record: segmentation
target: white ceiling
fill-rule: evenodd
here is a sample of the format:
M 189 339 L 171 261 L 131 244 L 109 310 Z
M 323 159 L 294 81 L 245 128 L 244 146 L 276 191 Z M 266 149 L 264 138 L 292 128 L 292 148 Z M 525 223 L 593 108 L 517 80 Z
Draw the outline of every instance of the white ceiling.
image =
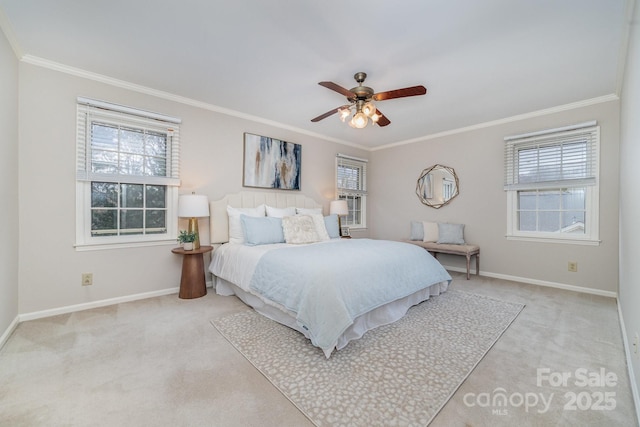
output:
M 625 39 L 625 0 L 407 0 L 403 1 L 295 0 L 148 0 L 0 0 L 0 11 L 5 13 L 4 29 L 20 53 L 174 94 L 333 140 L 373 148 L 616 93 Z M 345 103 L 345 97 L 316 84 L 328 80 L 347 88 L 355 87 L 354 72 L 367 72 L 366 84 L 378 92 L 421 84 L 427 87 L 428 95 L 380 102 L 377 107 L 391 120 L 390 126 L 352 129 L 335 115 L 315 124 L 310 119 Z

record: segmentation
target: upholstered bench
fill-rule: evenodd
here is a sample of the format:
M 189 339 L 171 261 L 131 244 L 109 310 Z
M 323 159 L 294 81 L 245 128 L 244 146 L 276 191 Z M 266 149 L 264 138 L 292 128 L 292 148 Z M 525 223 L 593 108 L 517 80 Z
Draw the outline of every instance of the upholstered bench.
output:
M 478 245 L 464 244 L 443 244 L 432 242 L 427 242 L 416 240 L 405 240 L 405 242 L 417 245 L 422 247 L 432 254 L 436 259 L 438 253 L 466 256 L 466 264 L 467 280 L 470 280 L 470 265 L 471 257 L 475 255 L 476 259 L 476 275 L 479 275 L 479 255 L 480 249 Z

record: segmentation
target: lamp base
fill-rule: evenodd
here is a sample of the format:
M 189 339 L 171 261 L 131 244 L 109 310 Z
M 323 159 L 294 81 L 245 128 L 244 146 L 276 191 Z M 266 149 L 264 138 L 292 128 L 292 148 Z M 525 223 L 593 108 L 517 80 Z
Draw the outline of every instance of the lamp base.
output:
M 188 232 L 194 232 L 196 236 L 196 237 L 193 243 L 193 249 L 199 249 L 200 247 L 199 233 L 198 226 L 198 219 L 194 217 L 193 217 L 189 219 L 188 224 Z

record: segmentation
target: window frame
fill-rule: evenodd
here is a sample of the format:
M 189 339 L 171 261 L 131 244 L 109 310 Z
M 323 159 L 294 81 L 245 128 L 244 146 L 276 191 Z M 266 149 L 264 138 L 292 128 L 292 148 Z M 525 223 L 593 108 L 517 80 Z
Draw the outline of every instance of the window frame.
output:
M 600 144 L 600 128 L 595 121 L 575 125 L 514 136 L 505 137 L 505 190 L 507 194 L 507 229 L 506 236 L 507 240 L 531 241 L 583 245 L 599 245 L 599 166 Z M 587 143 L 590 151 L 584 163 L 591 162 L 587 166 L 591 172 L 592 178 L 558 180 L 549 182 L 539 181 L 524 183 L 518 183 L 516 177 L 517 159 L 518 151 L 527 147 L 538 138 L 543 138 L 548 141 L 547 145 L 561 145 L 565 135 L 573 135 L 578 133 L 590 134 L 590 138 Z M 520 191 L 543 191 L 554 190 L 559 191 L 573 188 L 585 188 L 585 234 L 577 234 L 558 231 L 552 232 L 519 230 L 519 200 L 518 196 Z M 536 208 L 535 212 L 540 212 L 544 210 Z
M 145 246 L 166 245 L 175 243 L 178 225 L 177 209 L 178 205 L 179 175 L 179 156 L 180 148 L 179 129 L 180 119 L 110 103 L 79 97 L 77 105 L 76 186 L 76 237 L 75 248 L 80 251 Z M 107 182 L 121 184 L 159 185 L 165 187 L 166 207 L 165 233 L 136 234 L 124 234 L 112 236 L 93 236 L 91 228 L 92 204 L 92 182 Z M 91 127 L 93 122 L 106 123 L 132 128 L 167 134 L 166 176 L 93 173 L 91 169 Z M 119 201 L 117 211 L 124 209 Z M 144 204 L 143 209 L 149 209 Z
M 354 202 L 350 203 L 349 213 L 346 217 L 342 225 L 354 229 L 367 229 L 367 166 L 368 160 L 345 155 L 338 153 L 336 156 L 335 170 L 336 182 L 336 199 L 354 199 Z M 340 188 L 340 168 L 345 166 L 359 169 L 357 188 Z M 355 199 L 359 199 L 360 203 L 359 209 L 355 209 Z M 355 222 L 359 215 L 360 221 Z

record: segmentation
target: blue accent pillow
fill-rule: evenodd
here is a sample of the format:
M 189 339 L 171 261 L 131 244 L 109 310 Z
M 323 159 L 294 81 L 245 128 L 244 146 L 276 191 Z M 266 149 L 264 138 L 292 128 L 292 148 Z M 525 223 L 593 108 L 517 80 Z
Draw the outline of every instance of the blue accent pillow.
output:
M 438 231 L 439 235 L 437 243 L 442 244 L 452 244 L 463 245 L 465 244 L 464 237 L 464 224 L 460 224 L 438 223 Z
M 340 232 L 338 224 L 338 217 L 335 213 L 324 217 L 325 226 L 330 239 L 339 238 L 340 236 Z
M 245 238 L 245 244 L 251 246 L 266 244 L 283 243 L 285 242 L 282 225 L 282 219 L 275 217 L 255 217 L 249 216 L 242 214 L 240 218 Z
M 411 221 L 411 229 L 410 240 L 414 241 L 419 240 L 419 241 L 423 241 L 424 237 L 424 227 L 422 222 L 415 221 Z

